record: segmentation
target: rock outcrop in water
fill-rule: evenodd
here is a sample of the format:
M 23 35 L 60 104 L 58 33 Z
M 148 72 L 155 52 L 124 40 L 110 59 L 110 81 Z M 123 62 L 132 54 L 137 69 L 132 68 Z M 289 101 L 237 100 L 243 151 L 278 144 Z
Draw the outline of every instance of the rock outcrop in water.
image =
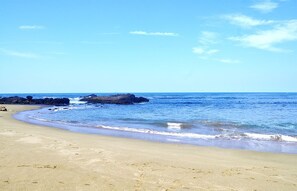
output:
M 91 103 L 110 104 L 132 104 L 136 103 L 149 102 L 149 99 L 142 97 L 137 97 L 133 94 L 119 94 L 108 96 L 99 96 L 92 94 L 91 95 L 83 97 L 80 101 L 86 101 L 87 103 Z
M 44 105 L 51 105 L 62 106 L 69 105 L 70 101 L 68 98 L 51 98 L 37 99 L 33 99 L 33 97 L 32 96 L 28 96 L 25 98 L 17 96 L 12 96 L 14 97 L 6 97 L 0 98 L 0 104 L 24 104 L 33 105 L 37 104 Z

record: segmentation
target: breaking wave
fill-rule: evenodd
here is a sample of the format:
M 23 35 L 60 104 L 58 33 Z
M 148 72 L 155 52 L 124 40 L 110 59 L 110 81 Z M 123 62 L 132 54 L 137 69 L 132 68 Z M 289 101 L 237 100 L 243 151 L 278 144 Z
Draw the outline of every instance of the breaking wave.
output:
M 108 126 L 103 125 L 101 126 L 96 126 L 99 128 L 107 129 L 111 130 L 122 131 L 138 133 L 143 133 L 155 135 L 159 135 L 177 137 L 185 138 L 202 139 L 218 139 L 237 140 L 248 139 L 266 141 L 275 141 L 292 142 L 296 142 L 297 144 L 297 137 L 278 134 L 270 134 L 272 135 L 266 134 L 248 133 L 228 134 L 224 134 L 210 135 L 206 134 L 190 133 L 169 132 L 163 131 L 159 131 L 147 129 L 143 129 L 126 127 L 122 127 Z M 174 124 L 174 128 L 177 128 L 179 125 Z

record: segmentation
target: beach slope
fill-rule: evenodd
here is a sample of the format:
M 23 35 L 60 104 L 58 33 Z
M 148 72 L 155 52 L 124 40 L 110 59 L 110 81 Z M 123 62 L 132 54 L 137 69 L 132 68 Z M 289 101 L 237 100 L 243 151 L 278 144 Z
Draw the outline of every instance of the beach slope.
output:
M 289 154 L 266 153 L 238 150 L 159 143 L 128 139 L 76 133 L 49 127 L 44 127 L 25 123 L 11 118 L 14 113 L 25 110 L 38 108 L 38 106 L 5 105 L 7 112 L 0 112 L 0 190 L 254 190 L 297 190 L 297 155 Z

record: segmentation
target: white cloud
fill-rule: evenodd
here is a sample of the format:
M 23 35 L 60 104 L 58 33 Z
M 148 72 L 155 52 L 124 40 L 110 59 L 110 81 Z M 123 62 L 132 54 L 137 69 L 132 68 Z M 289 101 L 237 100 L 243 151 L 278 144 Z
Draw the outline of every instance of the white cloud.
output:
M 198 40 L 199 44 L 199 46 L 191 48 L 193 53 L 198 55 L 200 59 L 218 62 L 225 63 L 229 63 L 227 64 L 234 63 L 238 63 L 241 61 L 230 59 L 225 59 L 217 58 L 217 53 L 219 53 L 221 51 L 212 47 L 218 43 L 219 43 L 219 34 L 214 32 L 206 31 L 202 31 L 200 35 Z
M 224 15 L 223 18 L 227 20 L 232 24 L 237 25 L 244 28 L 255 27 L 253 26 L 267 25 L 272 24 L 275 22 L 271 20 L 261 20 L 255 19 L 251 17 L 241 14 L 233 14 L 231 15 Z
M 23 58 L 34 59 L 39 58 L 40 56 L 36 54 L 27 52 L 21 52 L 8 50 L 4 49 L 0 49 L 0 51 L 4 53 L 6 55 L 10 56 Z
M 216 44 L 218 39 L 218 34 L 214 32 L 206 31 L 202 31 L 198 41 L 201 45 L 206 46 Z
M 270 1 L 271 0 L 267 0 L 257 3 L 254 4 L 249 7 L 252 8 L 263 13 L 268 13 L 272 11 L 278 7 L 278 3 Z
M 205 57 L 203 56 L 208 56 L 216 53 L 220 51 L 217 49 L 212 48 L 210 47 L 217 43 L 218 34 L 214 32 L 206 31 L 202 31 L 198 39 L 199 46 L 197 47 L 192 48 L 192 52 L 199 55 L 200 56 Z
M 20 28 L 18 29 L 23 30 L 38 30 L 43 29 L 46 27 L 39 25 L 23 25 L 18 27 Z
M 153 32 L 137 31 L 133 31 L 129 32 L 130 34 L 134 35 L 138 35 L 153 36 L 178 36 L 178 35 L 177 33 L 167 32 Z
M 216 53 L 220 51 L 216 49 L 208 49 L 200 47 L 195 47 L 192 49 L 193 53 L 200 55 L 211 55 Z
M 200 60 L 201 59 L 212 61 L 224 63 L 231 64 L 240 63 L 240 61 L 238 60 L 230 59 L 216 58 L 210 55 L 216 54 L 216 53 L 220 51 L 216 49 L 207 49 L 200 47 L 194 47 L 192 50 L 195 54 L 199 55 Z
M 280 22 L 271 29 L 269 30 L 262 30 L 250 35 L 239 36 L 235 37 L 230 37 L 229 39 L 231 40 L 240 42 L 243 46 L 252 47 L 265 50 L 272 51 L 284 51 L 283 49 L 279 48 L 278 48 L 274 45 L 280 44 L 284 42 L 297 40 L 297 20 L 291 20 L 287 21 L 284 21 Z

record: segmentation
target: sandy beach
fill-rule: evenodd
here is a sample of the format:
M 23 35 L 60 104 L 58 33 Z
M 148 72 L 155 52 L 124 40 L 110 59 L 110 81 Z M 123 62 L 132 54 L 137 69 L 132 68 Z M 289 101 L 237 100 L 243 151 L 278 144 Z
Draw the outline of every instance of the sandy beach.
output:
M 269 153 L 195 146 L 168 144 L 121 138 L 75 133 L 50 127 L 46 127 L 29 124 L 13 119 L 11 115 L 22 110 L 35 109 L 39 106 L 4 105 L 9 111 L 0 113 L 0 190 L 134 190 L 252 190 L 297 190 L 297 155 L 289 154 Z

